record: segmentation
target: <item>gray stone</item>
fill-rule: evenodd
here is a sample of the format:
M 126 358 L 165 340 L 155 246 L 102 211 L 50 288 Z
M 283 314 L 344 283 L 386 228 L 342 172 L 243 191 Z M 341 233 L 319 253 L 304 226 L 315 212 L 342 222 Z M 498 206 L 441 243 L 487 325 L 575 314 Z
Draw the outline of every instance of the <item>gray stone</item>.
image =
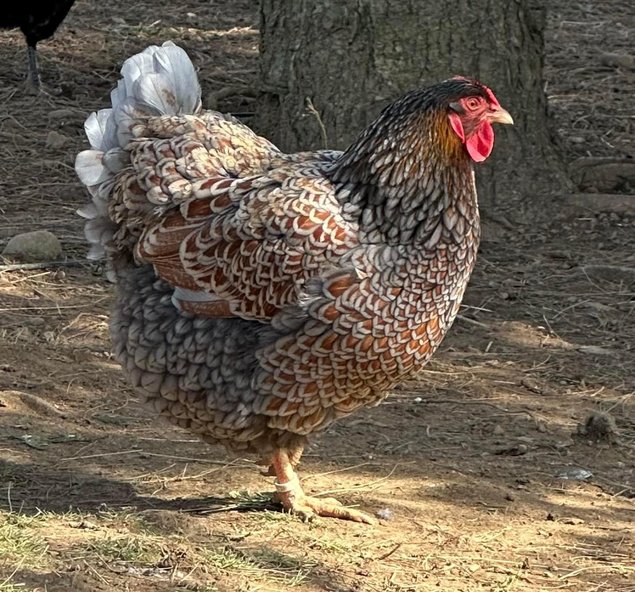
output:
M 11 238 L 3 250 L 1 255 L 14 259 L 26 262 L 50 261 L 57 260 L 61 256 L 62 250 L 60 242 L 56 236 L 50 232 L 45 230 L 38 230 L 17 235 Z
M 47 136 L 46 143 L 47 148 L 57 149 L 61 149 L 69 143 L 71 139 L 67 136 L 61 133 L 54 130 L 50 130 Z

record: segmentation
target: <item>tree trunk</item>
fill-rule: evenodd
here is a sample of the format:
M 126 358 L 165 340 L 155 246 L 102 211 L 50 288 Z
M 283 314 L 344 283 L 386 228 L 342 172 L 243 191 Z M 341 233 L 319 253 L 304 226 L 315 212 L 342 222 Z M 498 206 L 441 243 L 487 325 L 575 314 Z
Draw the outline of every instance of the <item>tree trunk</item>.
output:
M 260 99 L 256 129 L 286 151 L 322 148 L 345 148 L 385 105 L 409 90 L 458 74 L 475 77 L 491 87 L 499 100 L 513 115 L 516 125 L 508 129 L 496 128 L 497 142 L 494 155 L 477 171 L 481 201 L 487 210 L 517 208 L 527 196 L 562 189 L 567 182 L 549 128 L 542 76 L 545 11 L 541 1 L 506 0 L 425 2 L 415 0 L 261 0 L 261 71 L 264 91 Z

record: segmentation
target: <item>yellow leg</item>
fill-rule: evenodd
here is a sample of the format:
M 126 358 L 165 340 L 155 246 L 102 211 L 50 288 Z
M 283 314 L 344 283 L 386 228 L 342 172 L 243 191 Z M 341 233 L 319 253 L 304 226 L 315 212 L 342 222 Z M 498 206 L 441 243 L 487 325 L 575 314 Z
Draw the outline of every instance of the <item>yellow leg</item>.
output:
M 275 483 L 276 489 L 275 499 L 282 504 L 284 509 L 299 516 L 304 519 L 310 519 L 315 516 L 331 517 L 369 524 L 374 524 L 375 520 L 369 515 L 359 511 L 345 507 L 339 502 L 332 498 L 318 498 L 307 496 L 303 492 L 297 475 L 294 470 L 287 449 L 277 449 L 272 458 L 272 466 L 277 479 Z

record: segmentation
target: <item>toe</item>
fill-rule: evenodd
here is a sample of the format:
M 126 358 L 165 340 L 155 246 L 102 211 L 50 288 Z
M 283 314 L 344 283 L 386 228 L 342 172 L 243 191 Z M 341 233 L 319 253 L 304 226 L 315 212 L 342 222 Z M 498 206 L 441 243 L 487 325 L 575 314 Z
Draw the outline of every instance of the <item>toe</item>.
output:
M 343 504 L 336 499 L 332 498 L 328 497 L 330 498 L 319 498 L 318 501 L 324 504 L 329 505 L 340 507 L 343 507 Z
M 350 508 L 345 507 L 341 502 L 333 499 L 309 498 L 305 498 L 304 504 L 309 505 L 317 515 L 324 517 L 332 517 L 371 525 L 376 523 L 375 519 L 369 515 L 360 511 Z

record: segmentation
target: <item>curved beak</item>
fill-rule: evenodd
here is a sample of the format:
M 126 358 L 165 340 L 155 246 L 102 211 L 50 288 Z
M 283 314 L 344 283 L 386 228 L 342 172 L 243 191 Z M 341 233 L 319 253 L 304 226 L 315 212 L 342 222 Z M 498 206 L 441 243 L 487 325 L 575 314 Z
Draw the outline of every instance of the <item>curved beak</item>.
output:
M 494 123 L 507 124 L 513 125 L 514 123 L 513 119 L 509 112 L 501 107 L 497 107 L 496 109 L 488 114 L 488 118 L 490 122 Z

